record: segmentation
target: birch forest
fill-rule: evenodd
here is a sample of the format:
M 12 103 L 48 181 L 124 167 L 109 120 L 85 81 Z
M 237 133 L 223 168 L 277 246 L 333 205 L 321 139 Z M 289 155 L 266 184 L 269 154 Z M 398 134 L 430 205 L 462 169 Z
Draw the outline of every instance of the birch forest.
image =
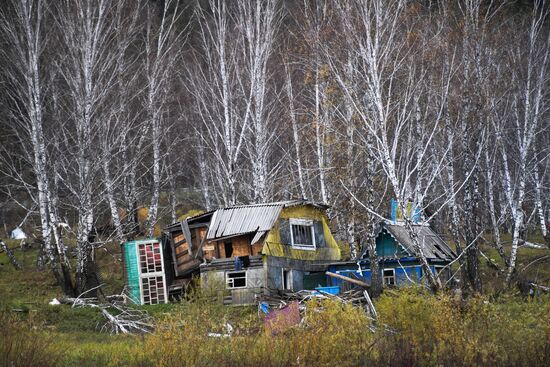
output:
M 351 260 L 374 248 L 375 224 L 389 216 L 391 198 L 405 213 L 408 203 L 421 210 L 422 220 L 445 238 L 458 255 L 453 267 L 465 290 L 483 292 L 479 263 L 488 262 L 498 269 L 503 288 L 515 286 L 519 278 L 518 248 L 550 246 L 550 5 L 544 0 L 283 0 L 4 0 L 0 9 L 0 221 L 6 231 L 21 226 L 41 249 L 37 264 L 52 273 L 64 293 L 74 297 L 99 285 L 95 255 L 107 243 L 158 235 L 160 229 L 193 209 L 210 210 L 218 207 L 302 198 L 329 205 L 332 230 Z M 435 291 L 443 286 L 429 270 L 429 283 Z M 499 262 L 483 253 L 485 248 L 496 248 Z

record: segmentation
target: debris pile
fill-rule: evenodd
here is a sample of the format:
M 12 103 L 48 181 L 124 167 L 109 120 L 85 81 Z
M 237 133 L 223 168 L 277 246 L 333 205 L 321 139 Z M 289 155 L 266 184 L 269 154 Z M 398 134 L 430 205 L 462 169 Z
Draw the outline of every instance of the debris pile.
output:
M 331 299 L 343 303 L 359 307 L 364 307 L 371 317 L 376 317 L 376 311 L 367 291 L 359 288 L 353 288 L 353 289 L 337 294 L 333 294 L 320 290 L 302 290 L 295 292 L 288 291 L 277 295 L 268 296 L 264 296 L 260 303 L 260 307 L 264 307 L 268 304 L 272 308 L 280 308 L 284 307 L 292 302 L 298 302 L 301 311 L 305 308 L 305 303 L 312 299 Z
M 297 302 L 301 311 L 306 308 L 304 303 L 314 298 L 317 299 L 331 299 L 343 303 L 350 304 L 357 307 L 364 307 L 369 316 L 375 319 L 378 315 L 367 290 L 369 286 L 362 281 L 338 274 L 326 272 L 327 275 L 333 277 L 346 281 L 352 284 L 354 288 L 340 293 L 339 287 L 320 287 L 313 290 L 302 290 L 295 292 L 290 291 L 278 292 L 277 294 L 269 296 L 263 296 L 259 306 L 259 312 L 267 313 L 268 306 L 281 309 L 292 302 Z M 338 288 L 338 292 L 332 292 L 332 288 Z

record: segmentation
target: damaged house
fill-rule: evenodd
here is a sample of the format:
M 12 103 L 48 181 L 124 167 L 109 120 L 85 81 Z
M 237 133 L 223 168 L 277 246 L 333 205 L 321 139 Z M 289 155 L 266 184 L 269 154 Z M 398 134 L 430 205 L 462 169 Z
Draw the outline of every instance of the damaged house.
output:
M 376 234 L 376 254 L 379 260 L 379 266 L 384 286 L 398 286 L 409 285 L 422 281 L 424 276 L 419 254 L 408 231 L 403 222 L 397 221 L 383 221 L 378 224 Z M 443 284 L 450 278 L 450 270 L 448 266 L 456 256 L 447 243 L 426 224 L 414 223 L 412 227 L 427 259 L 431 271 L 440 277 Z M 371 276 L 369 254 L 365 251 L 358 262 L 342 262 L 333 264 L 328 268 L 332 272 L 354 278 L 362 279 L 370 284 Z M 333 277 L 330 284 L 346 287 L 346 283 Z
M 290 290 L 313 289 L 318 286 L 326 285 L 326 271 L 329 264 L 340 260 L 340 250 L 330 231 L 326 214 L 327 206 L 302 200 L 289 201 L 249 205 L 242 205 L 217 209 L 165 227 L 163 240 L 166 256 L 165 262 L 168 283 L 174 291 L 191 280 L 193 276 L 200 276 L 203 286 L 211 282 L 222 284 L 230 291 L 230 297 L 226 302 L 234 304 L 246 304 L 255 302 L 256 296 Z

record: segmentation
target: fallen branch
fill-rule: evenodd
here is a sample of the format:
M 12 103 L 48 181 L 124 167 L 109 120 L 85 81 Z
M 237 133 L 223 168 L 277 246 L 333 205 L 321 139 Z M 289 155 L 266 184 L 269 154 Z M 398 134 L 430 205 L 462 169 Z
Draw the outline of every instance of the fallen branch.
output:
M 364 289 L 363 293 L 369 307 L 371 314 L 374 318 L 377 318 L 377 313 L 373 303 L 366 289 L 365 291 Z
M 60 299 L 60 303 L 72 305 L 72 308 L 90 307 L 99 309 L 106 320 L 105 324 L 101 327 L 101 331 L 108 331 L 112 334 L 125 333 L 123 334 L 144 333 L 151 333 L 155 328 L 149 315 L 146 311 L 135 309 L 116 301 L 105 303 L 97 303 L 97 298 L 82 298 L 83 295 L 103 285 L 101 285 L 83 293 L 76 298 L 66 297 Z M 122 294 L 115 298 L 124 300 L 126 296 Z
M 101 284 L 97 286 L 87 290 L 79 295 L 74 301 L 72 307 L 72 308 L 76 307 L 74 306 L 80 303 L 80 301 L 81 297 L 85 294 L 97 289 L 103 286 L 105 284 Z
M 21 269 L 21 265 L 19 263 L 11 250 L 4 242 L 5 241 L 0 240 L 0 248 L 5 252 L 6 252 L 8 258 L 10 262 L 16 270 L 20 270 Z
M 498 264 L 491 259 L 480 250 L 479 251 L 479 252 L 485 259 L 490 266 L 496 270 L 500 272 L 502 272 L 503 271 Z
M 550 287 L 544 286 L 531 282 L 529 284 L 533 287 L 537 288 L 545 292 L 549 292 L 550 291 Z
M 530 242 L 523 240 L 519 240 L 519 246 L 524 247 L 539 249 L 544 249 L 548 248 L 546 245 L 537 243 Z

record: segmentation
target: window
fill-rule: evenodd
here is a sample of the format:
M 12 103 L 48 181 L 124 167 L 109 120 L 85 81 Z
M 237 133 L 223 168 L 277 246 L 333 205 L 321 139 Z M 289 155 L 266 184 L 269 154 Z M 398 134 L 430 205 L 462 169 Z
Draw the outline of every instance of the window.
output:
M 384 285 L 395 285 L 395 269 L 391 268 L 389 269 L 384 269 L 383 272 L 383 281 Z
M 292 290 L 292 274 L 291 270 L 287 269 L 282 269 L 282 277 L 283 289 L 286 290 Z
M 246 271 L 241 271 L 239 272 L 232 272 L 226 273 L 226 281 L 227 287 L 228 289 L 241 288 L 246 288 Z
M 165 303 L 167 299 L 167 290 L 165 286 L 165 279 L 161 245 L 157 242 L 153 242 L 149 243 L 138 243 L 137 248 L 139 259 L 139 273 L 141 280 L 140 289 L 141 287 L 141 300 L 142 304 L 154 304 Z
M 308 250 L 315 250 L 315 236 L 313 222 L 312 220 L 296 219 L 290 219 L 291 240 L 292 246 L 296 248 Z

